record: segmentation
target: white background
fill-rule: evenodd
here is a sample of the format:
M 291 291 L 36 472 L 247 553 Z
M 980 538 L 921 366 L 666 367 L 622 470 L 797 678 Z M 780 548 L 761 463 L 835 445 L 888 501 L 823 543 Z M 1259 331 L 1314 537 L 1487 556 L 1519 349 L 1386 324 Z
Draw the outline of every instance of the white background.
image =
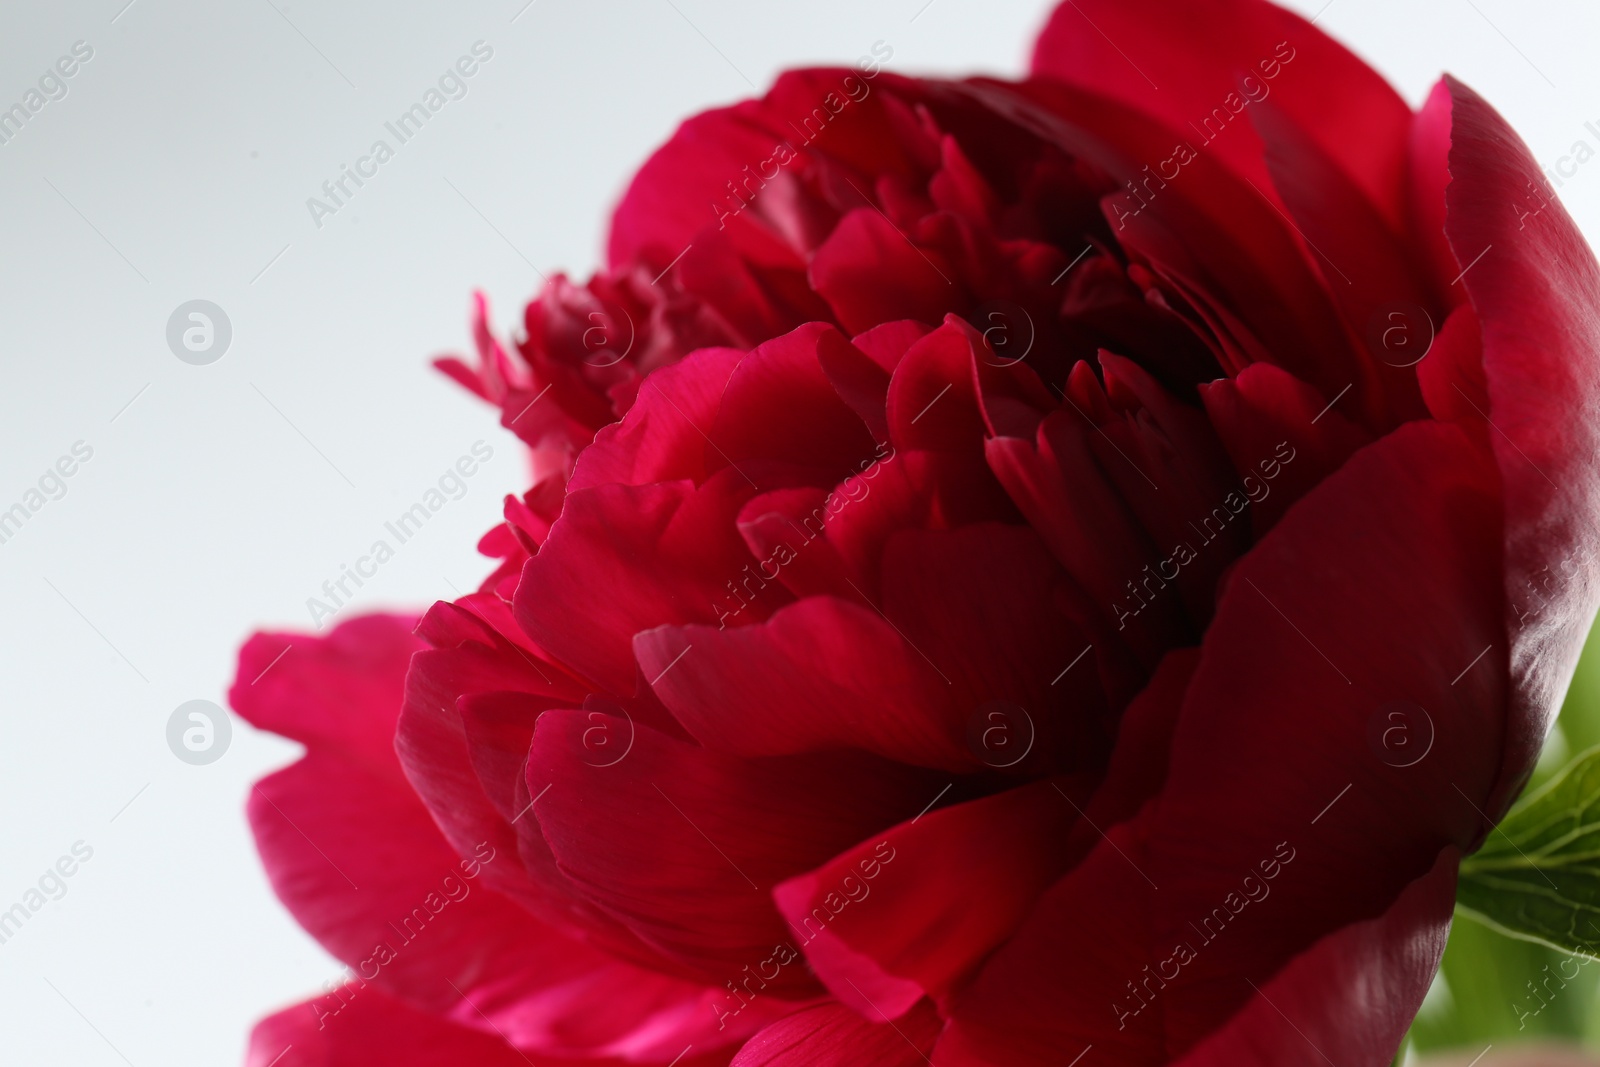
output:
M 0 107 L 11 105 L 80 39 L 95 55 L 0 154 L 0 510 L 15 502 L 78 439 L 94 456 L 0 553 L 0 911 L 81 838 L 95 850 L 68 888 L 0 949 L 0 1061 L 94 1066 L 236 1064 L 256 1017 L 316 992 L 341 969 L 289 919 L 266 885 L 242 813 L 249 783 L 295 757 L 295 747 L 238 723 L 227 755 L 203 768 L 182 764 L 165 746 L 167 716 L 187 699 L 223 700 L 238 644 L 257 626 L 309 628 L 306 602 L 480 437 L 496 458 L 362 590 L 353 610 L 421 606 L 473 586 L 488 569 L 472 547 L 523 477 L 519 452 L 492 412 L 426 367 L 429 356 L 469 348 L 468 299 L 474 286 L 490 293 L 501 332 L 514 328 L 543 271 L 585 276 L 597 262 L 605 217 L 631 171 L 690 112 L 753 94 L 785 66 L 852 61 L 882 39 L 898 73 L 1019 73 L 1046 5 L 1016 0 L 737 2 L 730 0 L 500 0 L 453 4 L 178 0 L 0 0 Z M 1590 0 L 1335 0 L 1318 21 L 1384 71 L 1414 104 L 1447 68 L 1499 106 L 1548 165 L 1600 123 L 1600 12 Z M 479 39 L 494 58 L 320 230 L 304 204 Z M 181 364 L 164 343 L 169 313 L 193 297 L 216 301 L 232 319 L 233 344 L 220 363 Z M 1561 193 L 1590 236 L 1600 234 L 1600 162 L 1587 164 Z M 1323 0 L 1291 5 L 1311 15 Z

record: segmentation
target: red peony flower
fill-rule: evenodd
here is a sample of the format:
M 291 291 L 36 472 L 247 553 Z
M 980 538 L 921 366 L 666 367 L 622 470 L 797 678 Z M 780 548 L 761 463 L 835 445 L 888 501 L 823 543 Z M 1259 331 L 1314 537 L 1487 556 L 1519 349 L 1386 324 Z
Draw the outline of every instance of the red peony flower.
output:
M 249 812 L 273 885 L 299 921 L 348 966 L 320 997 L 265 1020 L 253 1036 L 250 1064 L 937 1064 L 1387 1064 L 1429 985 L 1450 924 L 1456 869 L 1525 782 L 1595 611 L 1600 269 L 1514 133 L 1475 93 L 1446 78 L 1416 115 L 1375 74 L 1306 22 L 1257 0 L 1176 5 L 1075 0 L 1050 20 L 1027 82 L 913 80 L 862 68 L 785 74 L 767 97 L 691 119 L 644 167 L 616 212 L 606 270 L 582 288 L 557 278 L 532 306 L 515 362 L 478 322 L 479 365 L 447 361 L 535 451 L 535 483 L 482 546 L 503 562 L 481 590 L 411 620 L 367 617 L 320 638 L 260 634 L 243 649 L 233 706 L 255 724 L 304 742 L 306 758 L 258 785 Z

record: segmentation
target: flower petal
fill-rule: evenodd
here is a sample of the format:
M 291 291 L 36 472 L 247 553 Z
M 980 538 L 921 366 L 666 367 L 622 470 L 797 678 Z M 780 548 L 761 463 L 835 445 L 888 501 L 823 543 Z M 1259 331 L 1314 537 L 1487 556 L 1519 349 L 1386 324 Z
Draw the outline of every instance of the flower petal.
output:
M 745 760 L 713 753 L 634 723 L 617 719 L 606 725 L 615 737 L 633 737 L 625 758 L 598 760 L 582 742 L 596 720 L 580 712 L 550 711 L 539 719 L 529 757 L 529 789 L 543 800 L 533 809 L 561 871 L 590 899 L 636 932 L 684 974 L 717 986 L 740 978 L 742 967 L 754 967 L 790 936 L 769 895 L 772 885 L 817 864 L 916 811 L 937 789 L 932 775 L 855 752 Z M 821 991 L 801 968 L 783 968 L 764 999 L 806 999 Z
M 1491 441 L 1504 484 L 1506 556 L 1504 578 L 1511 649 L 1511 700 L 1501 781 L 1487 811 L 1497 817 L 1522 788 L 1557 711 L 1600 600 L 1596 530 L 1600 517 L 1600 419 L 1600 268 L 1570 216 L 1552 196 L 1535 215 L 1513 209 L 1546 185 L 1536 161 L 1504 120 L 1471 89 L 1447 77 L 1452 103 L 1451 183 L 1447 195 L 1446 231 L 1481 328 L 1490 405 Z
M 1272 1067 L 1289 1062 L 1380 1063 L 1391 1061 L 1426 994 L 1443 955 L 1454 905 L 1458 851 L 1451 847 L 1442 851 L 1431 870 L 1410 884 L 1387 910 L 1376 918 L 1351 924 L 1323 938 L 1259 988 L 1250 1003 L 1228 1023 L 1178 1062 L 1178 1067 Z
M 1164 121 L 1175 130 L 1196 129 L 1203 151 L 1216 153 L 1231 169 L 1267 188 L 1260 141 L 1238 114 L 1258 99 L 1273 100 L 1289 119 L 1301 125 L 1393 224 L 1399 225 L 1411 111 L 1391 86 L 1360 59 L 1299 16 L 1265 0 L 1204 0 L 1178 5 L 1149 0 L 1072 0 L 1058 6 L 1034 48 L 1032 73 L 1102 92 Z
M 259 1022 L 251 1033 L 246 1067 L 352 1067 L 379 1062 L 391 1067 L 457 1067 L 468 1062 L 476 1067 L 527 1067 L 522 1054 L 495 1036 L 413 1008 L 374 989 L 351 986 L 327 997 L 287 1008 Z
M 717 622 L 717 604 L 727 596 L 724 586 L 757 562 L 739 535 L 733 520 L 754 490 L 739 471 L 729 467 L 698 488 L 686 481 L 640 486 L 603 484 L 569 494 L 561 517 L 538 554 L 527 562 L 514 598 L 517 622 L 537 643 L 611 693 L 624 696 L 633 693 L 637 676 L 631 643 L 636 633 L 666 624 Z M 768 585 L 767 599 L 778 597 L 783 587 Z
M 774 899 L 803 946 L 810 965 L 838 1000 L 868 1019 L 876 1012 L 899 1019 L 926 995 L 944 1003 L 981 962 L 1016 930 L 1040 896 L 1067 868 L 1066 833 L 1079 816 L 1063 781 L 1048 779 L 964 803 L 949 805 L 900 825 L 773 889 Z
M 939 1030 L 940 1018 L 931 1004 L 925 1001 L 906 1017 L 892 1024 L 876 1016 L 872 1022 L 838 1005 L 823 1005 L 794 1014 L 758 1033 L 740 1051 L 729 1067 L 814 1067 L 823 1063 L 829 1067 L 918 1067 L 925 1062 Z
M 954 1016 L 951 1061 L 1021 1064 L 1075 1055 L 1090 1041 L 1128 1063 L 1156 1063 L 1194 1046 L 1248 1004 L 1252 990 L 1321 937 L 1384 911 L 1445 847 L 1468 848 L 1485 830 L 1481 807 L 1495 779 L 1505 704 L 1505 660 L 1484 651 L 1503 638 L 1498 587 L 1497 487 L 1489 456 L 1470 436 L 1451 424 L 1412 423 L 1361 451 L 1292 509 L 1232 571 L 1183 702 L 1164 786 L 1133 821 L 1108 832 L 1117 850 L 1099 849 L 1052 890 L 1017 936 L 996 954 Z M 1215 914 L 1240 930 L 1207 936 L 1196 926 Z M 1393 738 L 1395 711 L 1420 757 Z M 1176 945 L 1187 945 L 1192 958 L 1174 963 Z M 1081 926 L 1083 913 L 1097 916 L 1092 930 Z M 1056 962 L 1074 959 L 1069 975 Z
M 394 730 L 403 695 L 403 682 L 410 656 L 426 646 L 412 634 L 415 618 L 371 614 L 339 624 L 324 637 L 301 634 L 265 633 L 253 635 L 240 651 L 237 675 L 228 697 L 232 708 L 254 726 L 299 741 L 310 749 L 332 752 L 360 766 L 366 773 L 392 779 L 398 770 L 393 753 Z
M 962 742 L 964 719 L 934 668 L 871 608 L 829 597 L 811 597 L 782 609 L 764 624 L 720 630 L 710 626 L 664 627 L 639 634 L 634 641 L 639 662 L 661 699 L 685 727 L 709 750 L 744 756 L 768 756 L 856 748 L 915 765 L 969 772 L 981 767 Z
M 714 1041 L 713 991 L 621 963 L 559 932 L 489 887 L 485 871 L 518 863 L 515 855 L 482 840 L 461 856 L 448 844 L 403 775 L 391 744 L 387 771 L 372 766 L 375 753 L 354 754 L 344 745 L 309 736 L 306 757 L 256 784 L 247 810 L 269 878 L 280 898 L 302 926 L 347 966 L 347 977 L 364 993 L 391 995 L 422 1011 L 474 1028 L 497 1031 L 521 1048 L 549 1053 L 659 1052 L 683 1039 Z M 393 729 L 405 661 L 418 642 L 397 620 L 382 617 L 348 622 L 327 639 L 304 639 L 275 669 L 284 673 L 274 692 L 234 698 L 264 721 L 323 724 L 319 711 L 358 721 L 387 719 Z M 370 705 L 327 706 L 364 689 L 384 698 Z M 312 1003 L 324 1014 L 342 1010 L 346 998 L 330 995 Z M 240 676 L 254 676 L 253 652 Z M 266 707 L 274 698 L 290 701 L 289 707 Z

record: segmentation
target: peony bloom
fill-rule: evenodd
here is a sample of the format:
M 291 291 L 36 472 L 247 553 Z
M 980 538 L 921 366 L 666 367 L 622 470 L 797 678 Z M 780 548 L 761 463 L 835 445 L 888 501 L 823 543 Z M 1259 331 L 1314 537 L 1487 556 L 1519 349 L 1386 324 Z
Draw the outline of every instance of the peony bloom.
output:
M 480 590 L 413 619 L 360 618 L 322 638 L 259 634 L 243 648 L 233 706 L 255 724 L 304 742 L 306 758 L 258 785 L 249 812 L 271 879 L 295 917 L 348 966 L 320 997 L 265 1020 L 252 1036 L 251 1066 L 588 1062 L 699 1065 L 1387 1064 L 1430 984 L 1451 918 L 1456 869 L 1525 782 L 1595 611 L 1600 270 L 1518 138 L 1472 90 L 1446 78 L 1415 114 L 1374 73 L 1300 18 L 1255 0 L 1178 5 L 1076 0 L 1049 21 L 1027 81 L 924 82 L 862 67 L 786 74 L 767 97 L 691 119 L 642 169 L 616 213 L 606 270 L 582 288 L 557 278 L 530 308 L 516 361 L 478 323 L 479 363 L 446 362 L 534 449 L 534 483 L 482 545 L 502 563 Z

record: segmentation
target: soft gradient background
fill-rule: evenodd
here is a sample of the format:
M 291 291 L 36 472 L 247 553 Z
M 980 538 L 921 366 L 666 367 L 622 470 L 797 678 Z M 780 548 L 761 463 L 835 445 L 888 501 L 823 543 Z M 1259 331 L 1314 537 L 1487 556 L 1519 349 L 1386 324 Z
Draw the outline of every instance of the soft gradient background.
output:
M 0 153 L 0 360 L 0 511 L 80 439 L 95 451 L 68 487 L 0 548 L 0 716 L 0 911 L 10 906 L 79 839 L 95 850 L 66 889 L 0 948 L 0 1061 L 92 1066 L 238 1063 L 249 1024 L 267 1010 L 315 992 L 341 971 L 277 905 L 256 860 L 242 812 L 249 783 L 295 756 L 291 745 L 235 722 L 231 749 L 211 766 L 186 766 L 166 748 L 166 719 L 184 700 L 222 700 L 237 645 L 254 627 L 309 628 L 307 601 L 480 438 L 495 447 L 494 460 L 363 588 L 352 610 L 415 605 L 471 588 L 487 570 L 472 546 L 523 478 L 518 450 L 490 411 L 426 367 L 429 356 L 467 346 L 469 291 L 487 291 L 500 329 L 512 330 L 545 271 L 584 274 L 595 264 L 607 212 L 634 166 L 688 113 L 762 90 L 781 67 L 852 61 L 880 40 L 892 47 L 891 71 L 1018 74 L 1046 0 L 898 0 L 735 3 L 730 0 L 494 0 L 464 4 L 161 0 L 3 0 L 0 4 L 0 107 L 9 107 L 80 39 L 95 55 Z M 1600 150 L 1600 10 L 1589 0 L 1333 0 L 1318 21 L 1385 72 L 1414 104 L 1447 68 L 1499 105 L 1547 165 L 1584 140 Z M 336 216 L 315 227 L 304 201 L 360 154 L 457 59 L 482 39 L 494 57 Z M 212 366 L 182 364 L 164 343 L 168 315 L 194 297 L 218 303 L 232 320 L 232 348 Z M 1600 159 L 1583 165 L 1560 193 L 1593 242 L 1600 234 Z

